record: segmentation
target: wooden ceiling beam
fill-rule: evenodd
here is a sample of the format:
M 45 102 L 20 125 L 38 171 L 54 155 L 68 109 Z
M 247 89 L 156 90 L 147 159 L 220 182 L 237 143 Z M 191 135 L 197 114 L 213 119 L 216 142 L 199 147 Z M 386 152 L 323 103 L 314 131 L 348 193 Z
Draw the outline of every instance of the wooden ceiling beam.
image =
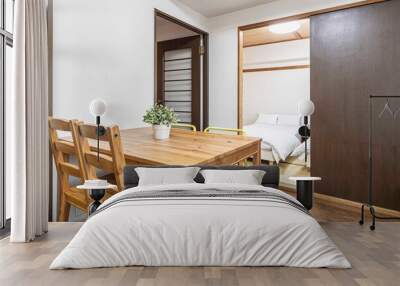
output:
M 244 44 L 243 47 L 245 48 L 257 46 L 273 44 L 281 43 L 285 42 L 296 41 L 301 40 L 299 39 L 288 39 L 286 40 L 282 40 L 274 41 L 270 42 L 272 41 L 261 42 L 252 44 Z M 301 39 L 307 39 L 311 37 L 309 37 L 302 37 Z

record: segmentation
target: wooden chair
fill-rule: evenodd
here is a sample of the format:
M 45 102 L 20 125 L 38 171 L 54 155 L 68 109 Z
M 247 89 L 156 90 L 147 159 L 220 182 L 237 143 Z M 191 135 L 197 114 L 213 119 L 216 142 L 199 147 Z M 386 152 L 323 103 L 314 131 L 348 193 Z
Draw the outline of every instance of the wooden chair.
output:
M 241 129 L 233 128 L 214 127 L 213 127 L 206 127 L 208 128 L 204 129 L 204 132 L 209 133 L 211 131 L 215 131 L 219 132 L 230 133 L 228 132 L 234 133 L 238 135 L 245 135 L 245 131 Z
M 191 130 L 191 131 L 195 132 L 197 131 L 196 126 L 192 125 L 193 124 L 179 123 L 175 123 L 171 125 L 172 128 L 187 129 Z
M 245 131 L 241 129 L 233 128 L 214 127 L 208 127 L 204 129 L 205 134 L 206 133 L 233 133 L 237 135 L 245 135 Z M 237 164 L 241 166 L 246 166 L 247 164 L 247 158 L 238 162 Z M 215 132 L 212 132 L 213 131 Z
M 109 148 L 109 152 L 105 153 L 100 153 L 98 158 L 97 150 L 91 149 L 88 140 L 97 140 L 97 126 L 88 124 L 79 123 L 77 126 L 78 143 L 82 151 L 82 158 L 87 170 L 88 178 L 93 179 L 97 178 L 96 169 L 103 171 L 108 174 L 104 178 L 118 187 L 118 191 L 124 190 L 124 168 L 126 164 L 122 145 L 118 126 L 104 127 L 104 133 L 98 137 L 102 144 L 108 144 Z M 115 190 L 109 190 L 110 193 L 115 193 Z
M 77 131 L 76 127 L 79 121 L 73 120 L 70 121 L 49 117 L 48 121 L 49 125 L 49 133 L 50 143 L 60 183 L 60 196 L 59 219 L 61 221 L 67 221 L 69 216 L 70 207 L 71 205 L 86 212 L 91 201 L 86 191 L 77 189 L 76 187 L 70 185 L 70 177 L 76 177 L 82 184 L 87 177 L 86 167 L 84 167 L 80 149 L 77 143 Z M 68 132 L 68 136 L 72 135 L 72 142 L 68 140 L 60 138 L 58 134 L 59 131 L 64 132 Z M 76 158 L 76 164 L 71 161 L 72 155 Z

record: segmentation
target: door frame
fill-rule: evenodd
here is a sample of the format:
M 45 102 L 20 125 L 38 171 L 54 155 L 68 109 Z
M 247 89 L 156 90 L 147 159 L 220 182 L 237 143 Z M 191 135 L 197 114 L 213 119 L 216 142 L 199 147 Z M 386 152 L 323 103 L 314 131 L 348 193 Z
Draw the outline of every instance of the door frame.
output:
M 191 65 L 191 122 L 182 122 L 194 125 L 200 130 L 202 124 L 201 121 L 201 106 L 202 102 L 201 97 L 201 75 L 200 71 L 201 65 L 201 58 L 199 54 L 195 55 L 195 53 L 199 53 L 200 39 L 201 35 L 196 35 L 187 37 L 157 42 L 157 96 L 156 103 L 165 102 L 164 83 L 165 76 L 164 72 L 165 64 L 161 59 L 162 59 L 166 51 L 176 50 L 176 47 L 190 49 L 192 54 Z
M 174 23 L 203 36 L 203 45 L 204 49 L 203 58 L 203 74 L 202 72 L 203 82 L 202 86 L 203 94 L 202 103 L 203 117 L 202 124 L 204 128 L 208 127 L 209 123 L 209 65 L 209 34 L 205 31 L 181 20 L 157 9 L 154 9 L 154 103 L 158 102 L 157 101 L 157 50 L 156 27 L 156 16 L 161 17 L 169 21 Z
M 237 63 L 238 61 L 237 70 L 237 128 L 242 129 L 243 127 L 243 48 L 243 32 L 247 30 L 251 30 L 257 28 L 265 27 L 273 24 L 310 18 L 313 16 L 337 11 L 346 9 L 368 5 L 383 2 L 390 0 L 364 0 L 359 2 L 348 4 L 341 5 L 329 8 L 317 10 L 305 13 L 279 18 L 246 25 L 238 27 L 237 32 L 237 48 L 238 46 Z

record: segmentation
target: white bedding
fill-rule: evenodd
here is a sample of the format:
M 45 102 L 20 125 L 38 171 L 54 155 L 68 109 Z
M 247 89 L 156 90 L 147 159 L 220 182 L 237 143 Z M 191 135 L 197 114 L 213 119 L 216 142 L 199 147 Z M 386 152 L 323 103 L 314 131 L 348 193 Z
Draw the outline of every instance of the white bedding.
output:
M 287 158 L 297 147 L 301 145 L 301 141 L 298 135 L 298 130 L 299 126 L 291 125 L 281 125 L 261 124 L 255 123 L 255 124 L 243 126 L 247 136 L 251 136 L 258 137 L 262 138 L 261 148 L 270 151 L 271 149 L 274 156 L 275 161 L 278 163 L 287 159 Z
M 186 184 L 176 185 L 138 187 L 126 190 L 112 197 L 101 206 L 103 210 L 89 218 L 69 244 L 51 264 L 50 269 L 106 267 L 126 266 L 131 265 L 160 266 L 271 266 L 350 268 L 350 264 L 320 226 L 311 216 L 288 204 L 251 198 L 194 198 L 186 197 L 169 199 L 161 198 L 127 201 L 111 204 L 123 196 L 128 196 L 135 192 L 177 190 L 193 190 L 200 192 L 206 189 L 231 190 L 262 190 L 272 195 L 279 195 L 290 199 L 292 203 L 300 204 L 288 195 L 277 190 L 260 186 L 221 184 Z
M 303 155 L 305 152 L 305 141 L 304 141 L 297 147 L 295 149 L 290 155 L 290 156 L 297 157 Z M 308 140 L 307 143 L 307 151 L 309 155 L 311 151 L 311 140 Z

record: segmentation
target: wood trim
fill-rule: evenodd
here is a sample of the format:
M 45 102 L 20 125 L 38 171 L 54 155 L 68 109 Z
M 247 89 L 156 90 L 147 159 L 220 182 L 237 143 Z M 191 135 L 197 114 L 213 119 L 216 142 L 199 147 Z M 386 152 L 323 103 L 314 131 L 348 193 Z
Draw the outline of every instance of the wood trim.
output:
M 201 131 L 201 116 L 202 118 L 201 112 L 202 108 L 201 106 L 202 102 L 201 97 L 202 97 L 201 90 L 201 56 L 199 51 L 201 44 L 201 37 L 200 35 L 193 39 L 192 50 L 192 56 L 191 73 L 192 85 L 191 89 L 192 103 L 191 111 L 192 121 L 192 125 L 194 122 Z
M 362 203 L 335 197 L 318 193 L 314 193 L 314 198 L 320 202 L 320 203 L 335 207 L 342 209 L 356 212 L 360 212 L 361 207 Z M 393 210 L 374 206 L 377 215 L 389 216 L 398 217 L 400 216 L 400 211 Z M 289 193 L 296 194 L 296 190 L 288 187 L 280 186 L 279 189 Z
M 243 33 L 244 32 L 239 29 L 238 30 L 238 80 L 237 84 L 238 92 L 238 98 L 237 105 L 238 103 L 237 109 L 238 107 L 237 115 L 238 113 L 237 122 L 237 128 L 242 130 L 243 126 L 243 48 Z
M 154 47 L 154 53 L 153 58 L 154 56 L 153 66 L 154 70 L 153 71 L 154 80 L 153 84 L 154 90 L 154 103 L 157 103 L 158 93 L 158 60 L 157 62 L 158 54 L 157 34 L 157 10 L 155 10 L 153 19 L 154 23 L 154 27 L 153 31 L 154 35 L 153 39 Z
M 271 71 L 288 70 L 303 69 L 310 68 L 310 65 L 294 65 L 292 66 L 285 66 L 275 67 L 263 68 L 243 69 L 243 73 L 256 72 L 266 72 Z
M 278 41 L 270 42 L 261 43 L 257 44 L 243 45 L 243 48 L 249 48 L 253 47 L 269 45 L 282 43 L 289 42 L 298 41 L 306 39 L 308 39 L 311 37 L 303 37 L 305 38 L 298 39 L 282 40 Z
M 183 21 L 166 13 L 165 13 L 160 10 L 156 9 L 154 9 L 155 11 L 155 16 L 158 16 L 163 18 L 174 23 L 184 27 L 196 33 L 201 34 L 208 34 L 207 32 Z
M 208 34 L 203 34 L 203 44 L 204 48 L 203 61 L 203 127 L 204 130 L 209 124 L 209 71 L 208 73 L 209 67 L 209 41 Z
M 294 39 L 282 40 L 270 42 L 266 42 L 255 44 L 244 45 L 243 47 L 246 48 L 258 46 L 273 44 L 281 43 L 286 42 L 297 41 L 305 39 L 309 39 L 311 37 L 306 37 L 302 38 Z
M 383 2 L 389 0 L 365 0 L 359 2 L 348 4 L 341 5 L 329 8 L 322 9 L 304 13 L 286 17 L 270 20 L 260 22 L 252 24 L 241 26 L 238 28 L 242 31 L 263 27 L 278 23 L 309 18 L 309 17 L 321 14 L 333 12 L 351 8 L 357 7 Z

